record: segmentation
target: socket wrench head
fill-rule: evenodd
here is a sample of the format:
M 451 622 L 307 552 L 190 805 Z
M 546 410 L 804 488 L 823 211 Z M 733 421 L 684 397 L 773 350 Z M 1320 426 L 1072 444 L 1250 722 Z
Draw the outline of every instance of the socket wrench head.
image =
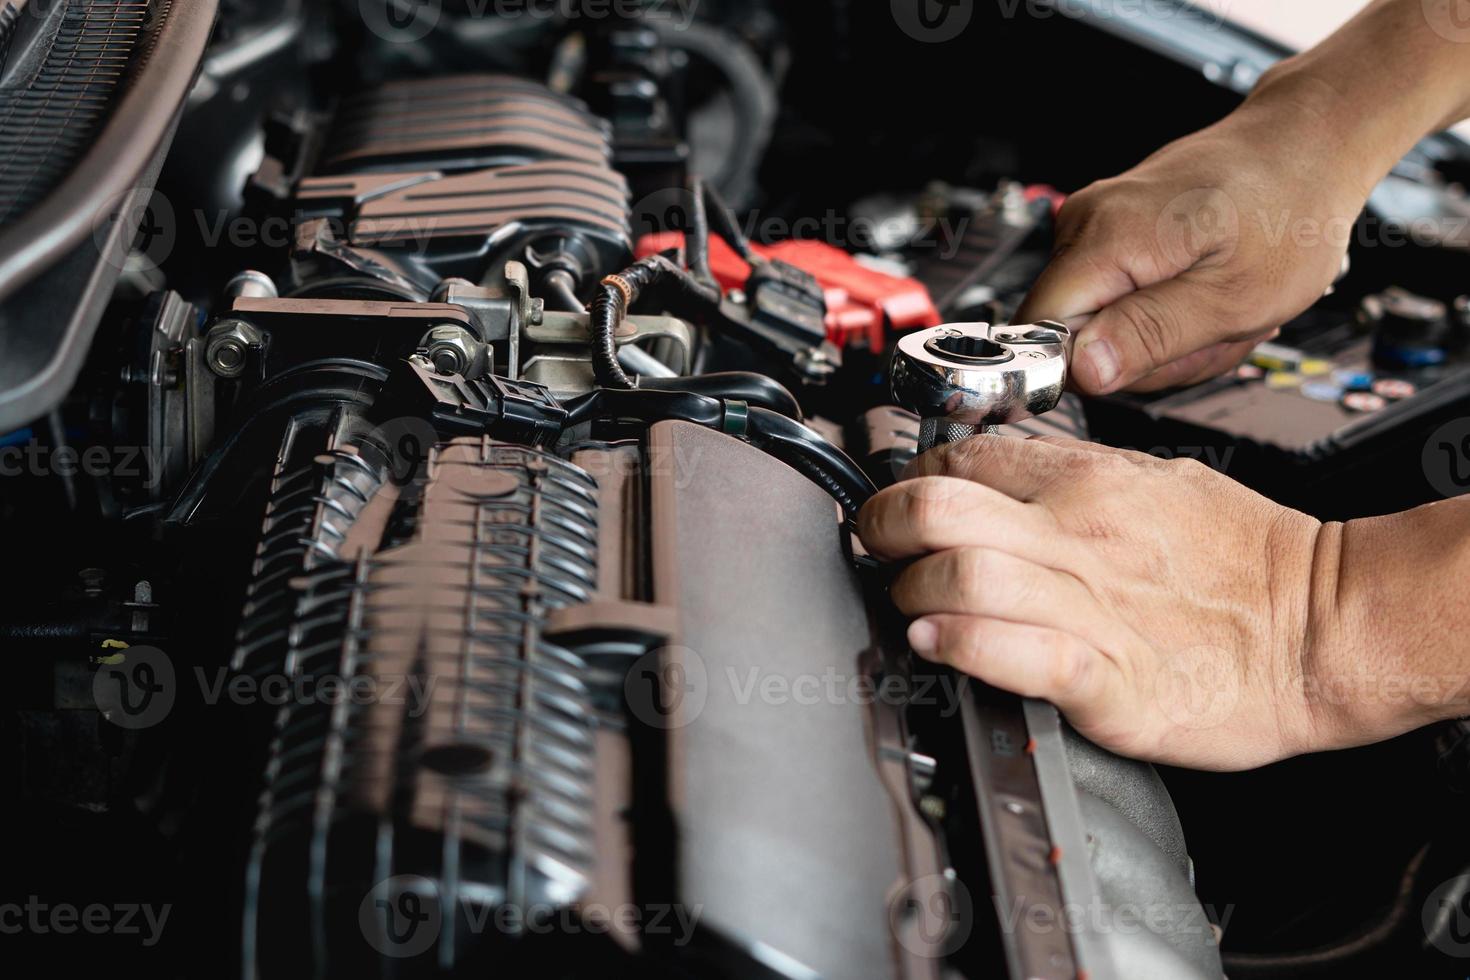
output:
M 890 373 L 894 402 L 926 419 L 941 418 L 958 425 L 983 426 L 1009 424 L 1050 411 L 1057 406 L 1066 385 L 1072 341 L 1070 330 L 1060 323 L 1045 321 L 1032 325 L 997 326 L 981 323 L 944 325 L 904 336 L 898 343 Z

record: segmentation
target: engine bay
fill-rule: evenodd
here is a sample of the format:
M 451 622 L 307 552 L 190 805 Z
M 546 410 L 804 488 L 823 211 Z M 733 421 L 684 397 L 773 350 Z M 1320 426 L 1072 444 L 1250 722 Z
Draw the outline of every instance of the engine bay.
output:
M 1079 12 L 1021 19 L 977 4 L 956 43 L 900 3 L 406 2 L 0 0 L 0 261 L 0 510 L 11 560 L 0 623 L 11 666 L 4 700 L 7 853 L 0 865 L 0 942 L 65 972 L 111 968 L 177 977 L 1137 977 L 1460 976 L 1447 947 L 1470 951 L 1435 887 L 1465 869 L 1466 724 L 1229 776 L 1154 767 L 1094 747 L 1044 705 L 1010 700 L 912 655 L 886 591 L 891 574 L 852 533 L 857 511 L 936 437 L 898 365 L 905 357 L 1033 372 L 1008 409 L 971 420 L 1006 435 L 1058 435 L 1200 461 L 1322 520 L 1376 514 L 1465 491 L 1470 480 L 1432 448 L 1470 393 L 1463 284 L 1466 148 L 1449 136 L 1426 142 L 1374 195 L 1334 291 L 1230 376 L 1177 392 L 1085 398 L 1062 391 L 1071 336 L 1064 324 L 1011 322 L 1053 249 L 1054 218 L 1067 195 L 1230 109 L 1240 90 L 1191 60 L 1189 4 L 1123 29 Z M 1237 75 L 1281 52 L 1245 31 L 1234 40 Z

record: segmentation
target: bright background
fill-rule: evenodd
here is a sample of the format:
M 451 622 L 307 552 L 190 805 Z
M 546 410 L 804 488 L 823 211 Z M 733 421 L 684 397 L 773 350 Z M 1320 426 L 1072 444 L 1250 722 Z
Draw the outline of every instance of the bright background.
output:
M 1371 0 L 1193 0 L 1196 4 L 1215 14 L 1222 14 L 1237 23 L 1298 50 L 1311 47 L 1327 37 L 1366 5 Z M 1470 120 L 1453 127 L 1453 131 L 1463 139 L 1470 140 Z
M 1262 34 L 1299 49 L 1314 45 L 1326 37 L 1365 6 L 1369 0 L 1203 0 L 1202 5 L 1213 12 L 1225 14 L 1233 20 Z

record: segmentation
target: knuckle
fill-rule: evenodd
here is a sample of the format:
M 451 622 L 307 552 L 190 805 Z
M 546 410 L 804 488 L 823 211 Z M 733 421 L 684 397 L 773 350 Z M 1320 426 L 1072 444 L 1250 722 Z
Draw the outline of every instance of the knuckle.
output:
M 971 604 L 987 594 L 989 583 L 995 581 L 998 561 L 996 553 L 982 548 L 963 548 L 953 553 L 952 561 L 954 578 L 962 593 Z
M 947 634 L 941 631 L 940 644 L 945 653 L 945 659 L 959 669 L 969 674 L 979 676 L 987 673 L 987 661 L 996 656 L 997 634 L 993 622 L 975 615 L 954 620 L 947 628 Z
M 1077 508 L 1068 521 L 1069 531 L 1078 538 L 1094 544 L 1099 544 L 1124 537 L 1125 522 L 1107 508 L 1099 506 Z
M 961 477 L 969 477 L 980 472 L 993 456 L 993 440 L 987 437 L 975 437 L 943 445 L 932 452 L 942 474 Z
M 1045 680 L 1050 690 L 1064 697 L 1084 691 L 1094 668 L 1093 660 L 1081 643 L 1066 635 L 1057 635 L 1049 654 Z
M 1163 470 L 1179 478 L 1197 480 L 1209 473 L 1209 468 L 1200 460 L 1187 456 L 1178 456 L 1171 459 L 1157 461 Z
M 858 535 L 864 543 L 871 546 L 882 542 L 884 529 L 892 523 L 894 505 L 896 498 L 892 491 L 885 491 L 874 497 L 860 512 L 858 518 Z
M 946 530 L 956 518 L 957 504 L 954 488 L 945 479 L 937 477 L 925 477 L 903 484 L 902 505 L 899 521 L 902 532 L 921 547 L 934 547 L 943 540 Z
M 1091 461 L 1091 473 L 1110 480 L 1134 480 L 1139 474 L 1140 466 L 1152 462 L 1153 458 L 1143 453 L 1099 453 Z
M 1130 301 L 1119 305 L 1119 313 L 1125 325 L 1135 336 L 1149 363 L 1149 368 L 1157 368 L 1166 357 L 1165 352 L 1172 351 L 1179 332 L 1178 318 L 1174 311 L 1156 297 L 1141 293 L 1134 295 Z

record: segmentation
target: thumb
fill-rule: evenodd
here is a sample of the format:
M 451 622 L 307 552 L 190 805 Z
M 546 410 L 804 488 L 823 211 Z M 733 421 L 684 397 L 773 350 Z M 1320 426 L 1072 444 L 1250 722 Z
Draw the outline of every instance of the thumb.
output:
M 1158 369 L 1214 344 L 1231 333 L 1231 325 L 1224 323 L 1216 305 L 1211 301 L 1207 287 L 1187 273 L 1122 296 L 1092 317 L 1081 331 L 1076 344 L 1072 370 L 1075 383 L 1086 393 L 1102 395 L 1130 386 Z

